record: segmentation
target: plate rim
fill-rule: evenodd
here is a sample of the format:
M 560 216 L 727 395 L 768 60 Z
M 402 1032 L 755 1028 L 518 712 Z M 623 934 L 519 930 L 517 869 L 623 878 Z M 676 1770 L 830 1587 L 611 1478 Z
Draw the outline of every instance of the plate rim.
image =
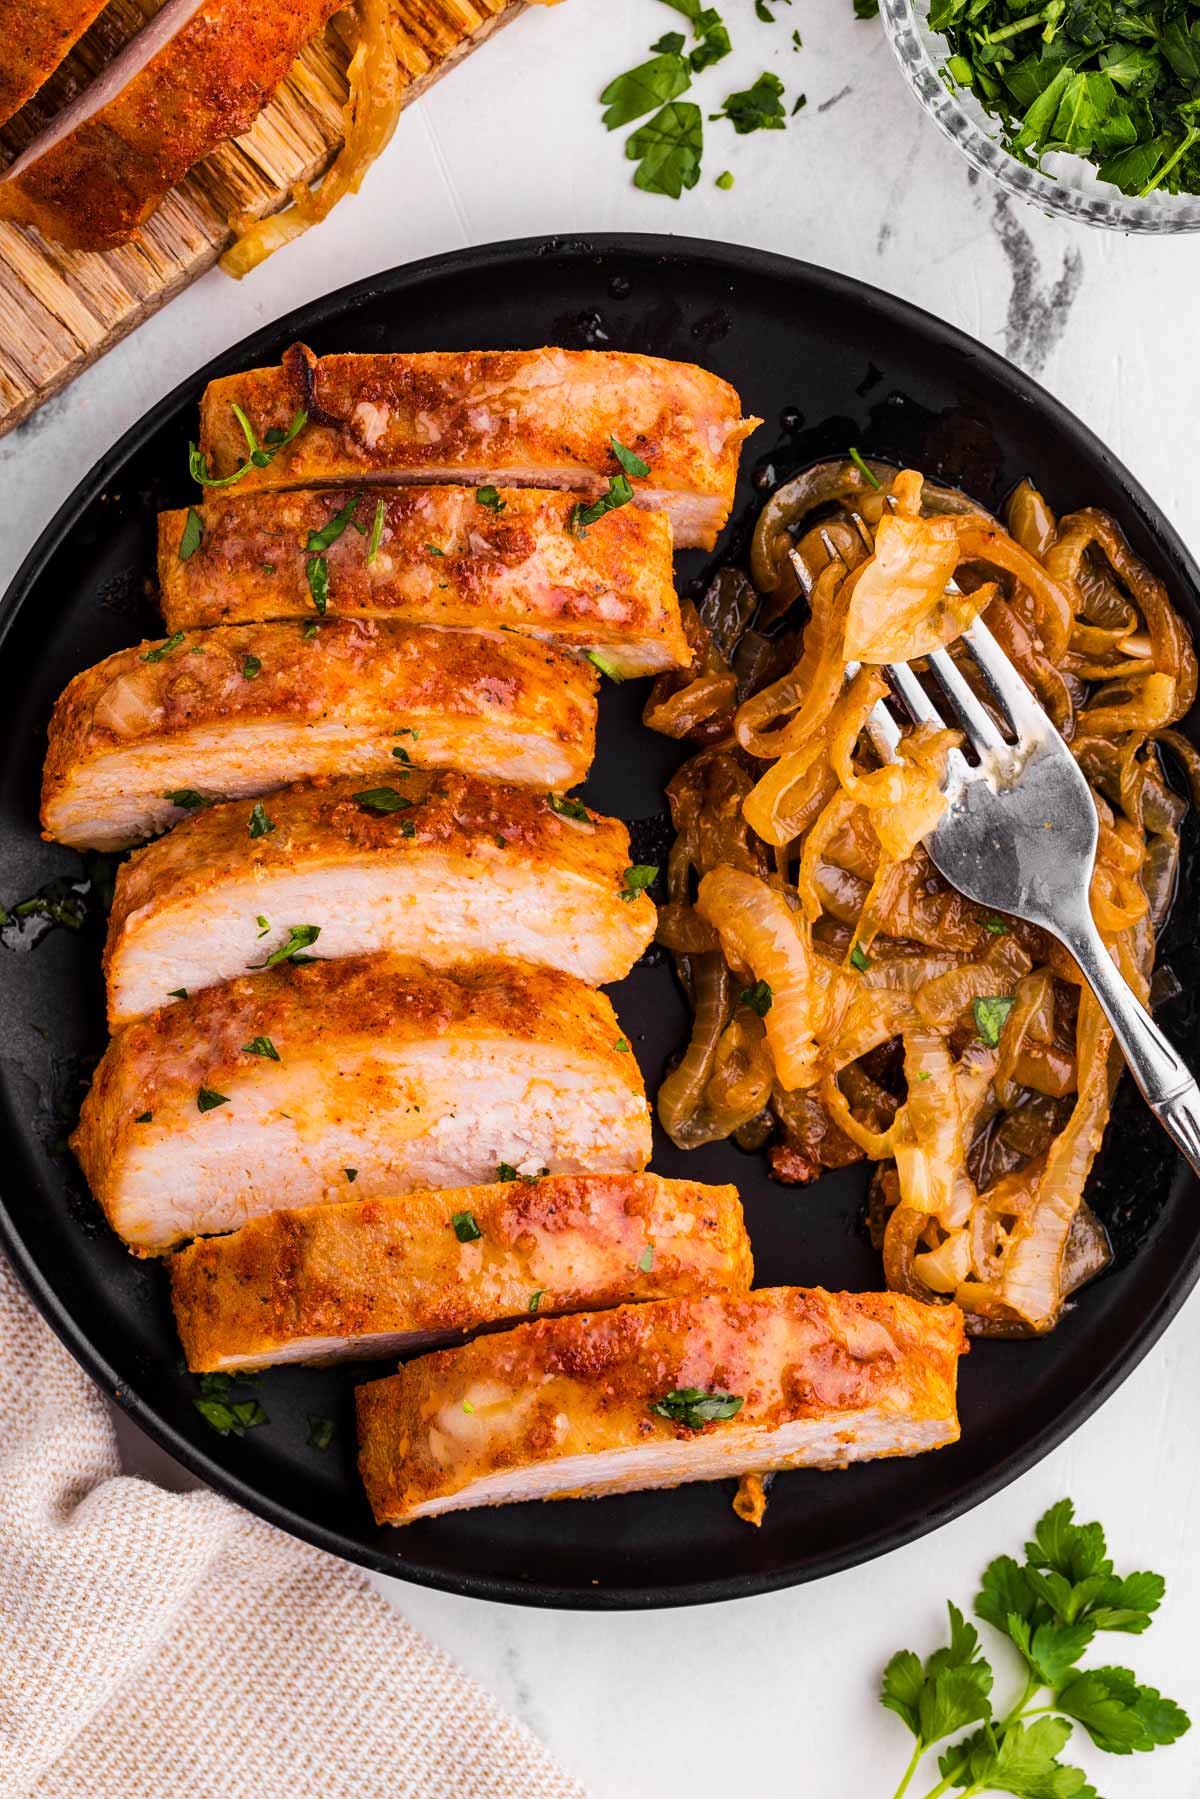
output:
M 103 1348 L 79 1325 L 52 1286 L 21 1233 L 0 1189 L 0 1243 L 33 1304 L 82 1368 L 143 1432 L 203 1483 L 304 1542 L 377 1573 L 456 1595 L 547 1609 L 631 1611 L 718 1603 L 798 1586 L 876 1559 L 935 1531 L 998 1493 L 1034 1466 L 1090 1418 L 1144 1359 L 1200 1280 L 1200 1233 L 1124 1350 L 1090 1379 L 1073 1404 L 1002 1462 L 908 1524 L 884 1525 L 842 1550 L 827 1551 L 804 1566 L 729 1574 L 682 1584 L 583 1588 L 409 1563 L 402 1555 L 353 1541 L 264 1494 L 177 1431 L 152 1405 L 122 1383 Z M 440 253 L 360 278 L 259 327 L 184 377 L 116 440 L 62 502 L 25 556 L 0 602 L 0 654 L 32 587 L 81 513 L 183 403 L 195 403 L 204 384 L 289 334 L 330 324 L 366 302 L 454 271 L 475 276 L 502 265 L 631 255 L 663 263 L 702 263 L 732 276 L 748 274 L 822 288 L 823 295 L 870 303 L 882 325 L 936 335 L 965 360 L 1006 383 L 1015 396 L 1066 433 L 1106 469 L 1137 518 L 1185 572 L 1200 603 L 1200 569 L 1179 534 L 1127 467 L 1085 423 L 1015 364 L 938 316 L 863 280 L 772 251 L 711 240 L 655 233 L 607 232 L 520 237 Z

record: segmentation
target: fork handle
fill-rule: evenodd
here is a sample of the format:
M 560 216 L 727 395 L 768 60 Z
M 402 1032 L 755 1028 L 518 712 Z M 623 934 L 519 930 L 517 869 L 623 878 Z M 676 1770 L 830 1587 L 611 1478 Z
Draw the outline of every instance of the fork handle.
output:
M 1129 1067 L 1151 1110 L 1193 1167 L 1200 1174 L 1200 1088 L 1184 1060 L 1149 1015 L 1121 975 L 1090 917 L 1063 939 L 1102 1006 Z

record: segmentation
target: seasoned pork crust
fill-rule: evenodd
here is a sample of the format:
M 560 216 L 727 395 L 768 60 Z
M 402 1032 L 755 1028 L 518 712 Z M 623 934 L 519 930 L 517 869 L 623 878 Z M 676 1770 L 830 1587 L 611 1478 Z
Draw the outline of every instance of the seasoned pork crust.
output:
M 563 815 L 550 799 L 519 788 L 395 763 L 381 775 L 398 809 L 382 814 L 356 800 L 365 778 L 326 780 L 282 790 L 266 804 L 272 829 L 254 838 L 249 833 L 250 802 L 243 800 L 201 810 L 119 868 L 105 954 L 111 1028 L 159 1007 L 180 987 L 192 992 L 242 974 L 287 940 L 289 920 L 319 925 L 322 959 L 391 950 L 443 967 L 482 956 L 512 957 L 567 970 L 591 984 L 623 978 L 655 934 L 655 907 L 645 893 L 630 894 L 624 878 L 631 859 L 626 827 L 597 814 Z
M 620 470 L 612 438 L 649 464 L 650 475 L 632 480 L 636 503 L 670 514 L 677 546 L 712 548 L 731 508 L 741 443 L 759 421 L 742 419 L 739 397 L 727 383 L 694 365 L 634 354 L 556 349 L 317 356 L 302 344 L 286 352 L 282 366 L 245 372 L 209 383 L 201 404 L 201 444 L 216 478 L 234 473 L 246 460 L 246 440 L 232 408 L 240 405 L 262 443 L 268 430 L 286 431 L 300 409 L 309 422 L 262 467 L 250 467 L 232 491 L 240 498 L 252 491 L 368 481 L 565 488 L 594 498 Z
M 737 1189 L 628 1173 L 562 1176 L 313 1207 L 255 1219 L 234 1234 L 197 1242 L 169 1259 L 174 1309 L 189 1368 L 195 1371 L 260 1367 L 278 1362 L 408 1354 L 480 1329 L 525 1318 L 715 1290 L 746 1290 L 754 1272 Z
M 396 744 L 412 745 L 413 759 L 544 789 L 567 788 L 585 777 L 594 749 L 596 671 L 586 662 L 554 647 L 505 633 L 492 637 L 373 621 L 337 620 L 225 626 L 120 651 L 73 679 L 55 706 L 42 786 L 43 835 L 79 847 L 113 849 L 128 846 L 181 819 L 189 809 L 168 797 L 183 792 L 193 809 L 214 799 L 261 795 L 299 779 L 391 767 Z
M 93 1077 L 71 1145 L 110 1223 L 138 1253 L 157 1253 L 190 1236 L 232 1230 L 263 1213 L 344 1199 L 351 1167 L 357 1198 L 483 1183 L 504 1163 L 522 1172 L 640 1171 L 650 1157 L 650 1125 L 642 1078 L 607 999 L 566 974 L 517 962 L 490 961 L 438 973 L 408 958 L 378 955 L 278 966 L 204 991 L 127 1026 L 112 1040 Z
M 671 527 L 666 515 L 626 506 L 605 514 L 581 536 L 568 528 L 575 496 L 527 488 L 499 489 L 485 506 L 474 487 L 363 488 L 352 519 L 325 549 L 329 613 L 452 627 L 514 630 L 582 650 L 597 650 L 616 673 L 627 678 L 685 665 L 690 659 L 673 584 Z M 181 558 L 189 511 L 165 512 L 159 516 L 158 569 L 167 630 L 313 614 L 314 603 L 307 572 L 309 535 L 325 530 L 349 502 L 344 492 L 289 492 L 235 497 L 237 491 L 209 494 L 195 509 L 203 525 L 199 548 Z
M 0 125 L 7 121 L 39 90 L 102 10 L 105 0 L 0 0 Z
M 249 126 L 282 81 L 303 45 L 323 27 L 337 0 L 263 0 L 249 8 L 240 0 L 167 0 L 160 11 L 0 177 L 0 216 L 35 227 L 50 241 L 72 249 L 103 250 L 128 242 L 169 191 L 196 161 Z
M 967 1345 L 958 1307 L 927 1307 L 903 1295 L 776 1288 L 745 1294 L 683 1298 L 535 1322 L 419 1358 L 391 1377 L 357 1389 L 360 1469 L 377 1522 L 398 1524 L 456 1509 L 536 1498 L 585 1497 L 805 1466 L 831 1468 L 881 1456 L 914 1454 L 958 1440 L 956 1364 Z M 687 1388 L 741 1399 L 736 1415 L 694 1427 L 653 1408 Z

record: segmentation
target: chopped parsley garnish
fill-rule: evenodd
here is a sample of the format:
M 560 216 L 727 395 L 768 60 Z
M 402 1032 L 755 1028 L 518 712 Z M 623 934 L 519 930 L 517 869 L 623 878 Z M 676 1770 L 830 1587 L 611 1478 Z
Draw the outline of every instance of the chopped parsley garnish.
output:
M 868 465 L 857 447 L 851 445 L 847 453 L 852 463 L 875 490 L 881 491 L 881 484 Z
M 187 561 L 200 546 L 203 538 L 203 524 L 198 511 L 193 507 L 188 507 L 184 527 L 178 547 L 178 557 L 180 561 Z
M 632 902 L 649 888 L 659 875 L 658 865 L 632 865 L 623 870 L 622 883 L 619 898 L 626 902 Z
M 703 1429 L 709 1423 L 727 1420 L 735 1416 L 743 1406 L 743 1397 L 719 1392 L 708 1392 L 691 1387 L 671 1391 L 662 1399 L 650 1406 L 651 1412 L 693 1430 Z
M 693 103 L 673 100 L 629 137 L 626 144 L 626 158 L 638 163 L 633 183 L 641 190 L 678 199 L 684 190 L 693 188 L 699 180 L 703 145 L 703 124 L 700 109 Z
M 186 1000 L 189 996 L 189 992 L 186 987 L 182 987 L 174 990 L 168 990 L 168 997 L 171 997 Z
M 630 1053 L 630 1045 L 626 1037 L 620 1036 L 616 1041 L 613 1047 L 616 1052 L 621 1053 Z
M 310 556 L 305 563 L 305 571 L 311 597 L 318 614 L 325 615 L 328 603 L 328 565 L 324 556 Z
M 535 1313 L 539 1310 L 540 1303 L 545 1293 L 545 1288 L 539 1288 L 531 1294 L 528 1304 L 528 1309 L 530 1313 Z
M 483 1234 L 473 1214 L 469 1209 L 453 1214 L 451 1221 L 458 1241 L 464 1244 L 481 1239 Z
M 153 1119 L 153 1112 L 146 1111 L 136 1117 L 134 1122 L 138 1124 L 150 1123 Z
M 382 814 L 389 814 L 411 808 L 414 802 L 392 787 L 385 786 L 359 792 L 352 795 L 354 802 L 364 811 Z
M 182 630 L 174 633 L 164 641 L 142 655 L 141 660 L 148 663 L 156 663 L 162 661 L 182 645 L 185 640 L 185 634 Z
M 516 1167 L 503 1162 L 497 1164 L 496 1173 L 496 1182 L 501 1183 L 507 1183 L 514 1182 L 518 1179 Z
M 974 999 L 973 1013 L 977 1033 L 981 1041 L 987 1046 L 993 1048 L 998 1046 L 1003 1026 L 1015 1004 L 1015 999 L 1001 996 L 988 996 Z
M 259 967 L 271 967 L 287 962 L 302 964 L 313 962 L 316 958 L 299 954 L 319 938 L 321 927 L 314 925 L 289 926 L 289 934 L 286 942 L 270 953 L 263 963 L 252 965 Z
M 653 1243 L 648 1243 L 638 1258 L 637 1267 L 640 1272 L 648 1274 L 653 1269 L 655 1254 L 655 1247 Z
M 549 793 L 547 797 L 547 804 L 556 815 L 591 824 L 592 820 L 586 806 L 582 801 L 572 796 Z
M 270 1036 L 260 1035 L 254 1038 L 248 1043 L 242 1046 L 242 1053 L 248 1054 L 280 1062 L 279 1053 Z
M 267 1424 L 270 1419 L 260 1402 L 254 1398 L 238 1401 L 209 1396 L 193 1398 L 194 1407 L 211 1427 L 223 1436 L 244 1436 L 247 1429 Z
M 691 68 L 681 53 L 684 42 L 683 34 L 673 34 L 663 43 L 668 46 L 649 60 L 619 75 L 602 90 L 600 100 L 604 108 L 603 123 L 609 131 L 619 128 L 673 100 L 691 85 Z
M 196 1103 L 198 1111 L 202 1114 L 229 1103 L 229 1098 L 212 1089 L 201 1086 L 197 1093 Z
M 774 73 L 765 70 L 750 88 L 728 94 L 720 111 L 709 115 L 711 120 L 728 119 L 738 135 L 746 135 L 763 129 L 780 130 L 786 126 L 786 113 L 782 101 L 784 84 Z
M 614 435 L 610 435 L 610 446 L 614 455 L 623 471 L 632 478 L 644 478 L 650 474 L 650 465 L 638 455 L 619 442 Z
M 176 807 L 183 810 L 193 811 L 205 808 L 215 804 L 214 800 L 201 794 L 197 790 L 185 788 L 165 791 L 163 797 Z
M 259 938 L 269 934 L 270 928 L 269 922 L 264 915 L 257 915 L 256 920 L 259 929 L 257 934 Z
M 506 509 L 508 503 L 502 499 L 496 487 L 492 485 L 486 485 L 477 489 L 476 494 L 477 503 L 498 515 Z
M 407 750 L 402 747 L 398 746 L 392 749 L 391 753 L 394 759 L 405 765 L 411 766 L 411 758 Z
M 462 1403 L 462 1409 L 465 1414 L 472 1414 L 475 1412 L 475 1407 L 468 1399 L 464 1399 Z
M 319 1415 L 307 1414 L 308 1432 L 307 1445 L 321 1452 L 327 1451 L 332 1443 L 335 1427 L 333 1419 Z
M 860 972 L 865 972 L 870 966 L 870 958 L 863 950 L 860 944 L 856 942 L 851 949 L 849 959 L 851 966 Z
M 257 678 L 261 671 L 262 665 L 261 660 L 256 656 L 249 654 L 244 659 L 242 673 L 245 680 L 252 680 Z
M 728 191 L 732 189 L 734 185 L 734 176 L 730 171 L 726 170 L 716 177 L 714 185 L 719 189 L 723 191 Z
M 356 1180 L 358 1172 L 357 1168 L 349 1167 L 343 1167 L 343 1173 L 347 1182 L 351 1184 Z
M 222 488 L 238 483 L 253 467 L 263 468 L 269 465 L 277 453 L 297 436 L 308 422 L 308 413 L 302 409 L 296 412 L 286 432 L 274 426 L 268 430 L 262 445 L 258 443 L 254 430 L 241 408 L 235 404 L 231 407 L 246 440 L 248 455 L 242 465 L 230 475 L 218 478 L 212 477 L 208 471 L 207 456 L 193 443 L 189 445 L 189 471 L 193 479 L 203 487 Z
M 432 543 L 426 543 L 424 547 L 427 553 L 439 558 L 444 558 L 447 552 L 441 547 Z
M 991 915 L 982 921 L 988 933 L 995 936 L 1002 936 L 1010 934 L 1010 927 L 1006 920 L 996 915 Z
M 879 0 L 853 0 L 854 17 L 859 20 L 869 20 L 877 17 L 879 12 Z
M 407 838 L 411 838 L 415 837 L 416 826 L 409 820 L 405 819 L 400 821 L 399 827 L 401 836 Z
M 371 566 L 375 561 L 380 545 L 385 518 L 385 502 L 381 499 L 377 501 L 365 562 L 367 566 Z
M 689 61 L 693 73 L 698 73 L 722 60 L 732 52 L 732 45 L 728 30 L 715 11 L 709 9 L 699 15 L 700 20 L 709 21 L 700 32 L 700 43 L 690 52 Z
M 358 506 L 364 496 L 360 493 L 355 495 L 319 530 L 310 531 L 307 538 L 306 547 L 310 554 L 319 555 L 328 549 L 343 533 L 348 525 L 352 523 Z
M 248 825 L 248 835 L 252 838 L 257 838 L 273 832 L 277 825 L 267 814 L 261 802 L 256 802 L 249 816 Z
M 624 675 L 604 653 L 594 650 L 590 650 L 585 653 L 588 660 L 607 678 L 617 684 L 622 684 L 625 679 Z
M 317 636 L 320 626 L 320 618 L 312 620 L 306 624 L 302 631 L 302 636 L 304 640 L 309 640 L 313 639 Z
M 761 1018 L 767 1015 L 773 1003 L 773 992 L 771 986 L 764 980 L 758 980 L 750 987 L 741 991 L 739 995 L 740 1001 L 747 1006 Z
M 1068 151 L 1096 165 L 1100 177 L 1128 194 L 1200 191 L 1200 18 L 1188 0 L 1148 0 L 1136 7 L 1107 0 L 1055 0 L 1026 10 L 991 0 L 932 0 L 929 28 L 946 35 L 951 52 L 945 71 L 951 81 L 969 90 L 1000 123 L 1001 142 L 1020 161 L 1036 167 L 1049 151 Z

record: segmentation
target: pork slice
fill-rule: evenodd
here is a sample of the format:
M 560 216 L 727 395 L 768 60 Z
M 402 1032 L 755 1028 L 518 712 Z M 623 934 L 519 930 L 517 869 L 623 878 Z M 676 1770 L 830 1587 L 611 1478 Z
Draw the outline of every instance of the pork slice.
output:
M 594 749 L 596 672 L 589 663 L 555 647 L 506 633 L 489 636 L 366 620 L 335 619 L 216 627 L 117 652 L 72 680 L 55 707 L 43 780 L 42 821 L 45 836 L 78 847 L 117 849 L 138 842 L 215 800 L 262 795 L 293 782 L 329 773 L 369 773 L 392 763 L 396 745 L 411 745 L 413 760 L 430 767 L 500 775 L 512 783 L 543 789 L 567 788 L 585 777 Z
M 103 9 L 104 0 L 0 0 L 0 125 L 6 122 L 42 87 Z
M 201 810 L 119 868 L 105 954 L 111 1029 L 169 1003 L 179 988 L 190 993 L 243 974 L 287 942 L 291 921 L 319 927 L 319 953 L 324 960 L 386 950 L 413 955 L 438 968 L 497 954 L 562 969 L 591 984 L 621 979 L 654 936 L 653 901 L 625 883 L 631 852 L 626 827 L 557 797 L 396 761 L 378 776 L 327 779 L 274 793 L 265 809 L 272 829 L 251 836 L 247 800 Z M 381 813 L 361 796 L 387 794 L 396 810 Z
M 202 525 L 199 546 L 193 549 L 188 511 L 165 512 L 159 518 L 158 572 L 167 630 L 312 614 L 315 606 L 308 576 L 309 537 L 332 528 L 339 533 L 325 550 L 330 613 L 438 626 L 514 631 L 600 654 L 615 674 L 626 678 L 686 665 L 690 659 L 673 584 L 671 527 L 666 515 L 627 506 L 607 513 L 581 535 L 570 527 L 576 496 L 533 489 L 478 490 L 456 487 L 366 487 L 348 498 L 344 491 L 260 493 L 241 499 L 225 493 L 210 494 L 194 510 Z
M 966 1342 L 959 1308 L 926 1306 L 899 1294 L 772 1288 L 749 1293 L 680 1298 L 538 1321 L 418 1358 L 395 1375 L 357 1389 L 361 1473 L 377 1522 L 399 1524 L 457 1509 L 532 1499 L 585 1497 L 803 1467 L 839 1468 L 859 1460 L 918 1453 L 957 1441 L 956 1373 Z M 697 1394 L 727 1415 L 707 1418 L 693 1409 Z
M 636 1172 L 650 1159 L 650 1121 L 641 1076 L 607 999 L 566 974 L 517 962 L 490 961 L 438 973 L 405 957 L 378 955 L 273 967 L 200 993 L 127 1026 L 113 1039 L 97 1068 L 72 1143 L 88 1181 L 113 1226 L 136 1253 L 156 1254 L 191 1236 L 233 1230 L 262 1213 L 343 1199 L 351 1167 L 362 1198 L 486 1182 L 502 1163 L 524 1173 Z
M 0 177 L 0 216 L 37 228 L 50 241 L 76 250 L 108 250 L 129 241 L 169 191 L 194 163 L 250 125 L 287 74 L 300 49 L 326 24 L 337 0 L 263 0 L 249 8 L 239 0 L 168 0 L 149 22 Z
M 642 460 L 650 473 L 630 478 L 634 502 L 669 514 L 677 546 L 712 548 L 732 506 L 741 443 L 760 421 L 742 418 L 739 397 L 729 384 L 695 365 L 627 353 L 562 350 L 317 356 L 299 344 L 286 353 L 282 366 L 227 377 L 209 384 L 201 404 L 201 442 L 214 477 L 233 475 L 246 461 L 246 440 L 233 406 L 248 416 L 260 444 L 268 431 L 285 433 L 302 410 L 308 422 L 264 464 L 249 467 L 231 492 L 377 482 L 568 489 L 593 499 L 623 472 L 613 441 Z
M 189 1367 L 195 1372 L 258 1368 L 274 1363 L 407 1354 L 517 1319 L 716 1290 L 749 1288 L 753 1264 L 736 1189 L 631 1173 L 549 1177 L 398 1197 L 359 1200 L 276 1213 L 252 1221 L 231 1235 L 200 1240 L 169 1259 L 172 1300 Z

